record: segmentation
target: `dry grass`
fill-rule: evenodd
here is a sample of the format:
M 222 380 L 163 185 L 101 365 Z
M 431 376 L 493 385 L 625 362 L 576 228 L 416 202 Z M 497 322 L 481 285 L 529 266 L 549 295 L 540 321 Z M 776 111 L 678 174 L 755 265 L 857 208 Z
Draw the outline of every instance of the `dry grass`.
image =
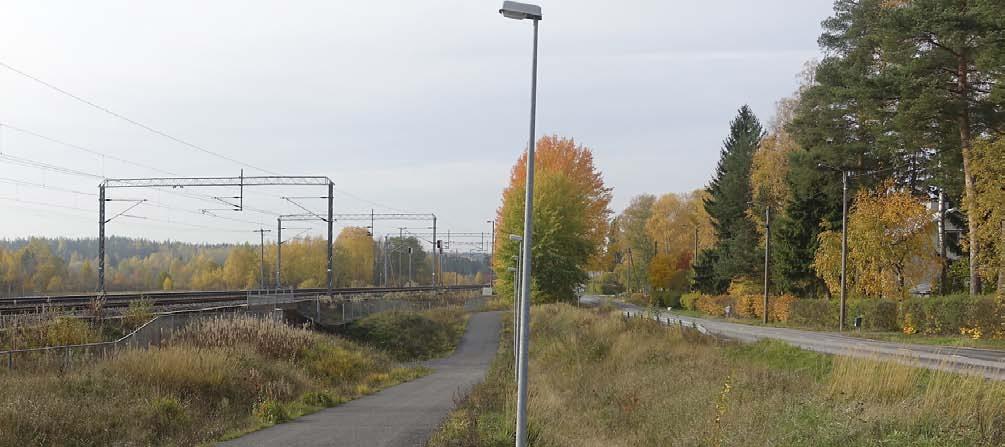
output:
M 747 345 L 726 344 L 691 333 L 641 320 L 626 321 L 616 314 L 603 315 L 565 305 L 547 305 L 534 309 L 531 371 L 530 432 L 534 446 L 914 446 L 995 446 L 1005 444 L 1005 384 L 971 376 L 920 370 L 892 363 L 828 356 L 807 352 L 774 341 Z M 512 355 L 505 335 L 499 355 L 486 380 L 452 416 L 429 445 L 436 446 L 511 446 L 513 433 Z
M 182 332 L 163 348 L 125 351 L 109 359 L 85 365 L 71 371 L 0 370 L 0 445 L 24 446 L 29 445 L 193 445 L 235 435 L 339 403 L 424 374 L 423 369 L 401 368 L 386 354 L 358 344 L 269 321 L 246 318 L 229 318 L 201 322 Z

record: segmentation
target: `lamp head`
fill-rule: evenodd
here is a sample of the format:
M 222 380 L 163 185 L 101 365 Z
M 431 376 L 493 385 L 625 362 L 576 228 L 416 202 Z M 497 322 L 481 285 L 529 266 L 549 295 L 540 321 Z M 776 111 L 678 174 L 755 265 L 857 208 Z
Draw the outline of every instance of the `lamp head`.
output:
M 511 1 L 504 1 L 502 7 L 499 11 L 504 17 L 519 20 L 527 19 L 536 20 L 542 20 L 542 14 L 541 7 L 537 5 L 528 4 Z

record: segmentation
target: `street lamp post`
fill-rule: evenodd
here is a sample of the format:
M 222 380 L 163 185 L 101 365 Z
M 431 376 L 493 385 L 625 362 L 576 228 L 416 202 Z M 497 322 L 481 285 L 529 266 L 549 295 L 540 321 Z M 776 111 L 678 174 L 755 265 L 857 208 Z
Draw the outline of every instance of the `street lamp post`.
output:
M 495 220 L 490 220 L 485 223 L 491 223 L 491 243 L 489 255 L 489 285 L 492 290 L 494 295 L 495 275 L 493 265 L 494 256 L 495 234 Z
M 521 236 L 510 234 L 508 239 L 518 243 L 517 255 L 513 256 L 516 265 L 514 279 L 513 329 L 514 374 L 517 379 L 518 372 L 517 367 L 519 360 L 520 348 L 519 337 L 521 333 L 522 323 L 523 320 L 521 315 L 522 303 L 523 301 L 520 295 L 522 281 L 521 280 L 521 269 L 523 256 L 523 248 L 520 244 L 523 239 Z
M 529 328 L 532 240 L 533 182 L 534 176 L 537 73 L 538 29 L 542 14 L 540 6 L 509 1 L 505 1 L 499 11 L 505 17 L 518 20 L 529 19 L 533 21 L 533 41 L 530 114 L 529 137 L 527 149 L 527 165 L 523 241 L 522 278 L 521 285 L 523 297 L 520 310 L 522 323 L 519 336 L 520 354 L 517 367 L 518 373 L 518 382 L 516 434 L 516 447 L 523 447 L 527 446 L 527 406 L 528 390 L 527 383 Z

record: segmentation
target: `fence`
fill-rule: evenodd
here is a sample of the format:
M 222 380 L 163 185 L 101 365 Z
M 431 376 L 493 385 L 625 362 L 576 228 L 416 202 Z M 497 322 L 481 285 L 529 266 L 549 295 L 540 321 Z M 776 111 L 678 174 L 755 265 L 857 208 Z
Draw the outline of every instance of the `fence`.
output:
M 338 299 L 330 301 L 323 300 L 320 305 L 320 317 L 318 321 L 321 325 L 334 326 L 343 325 L 375 313 L 394 310 L 403 311 L 421 311 L 439 307 L 458 305 L 463 305 L 469 310 L 477 309 L 484 304 L 486 298 L 482 297 L 470 298 L 463 298 L 444 296 L 437 296 L 432 298 L 424 299 L 365 298 L 345 299 Z M 297 302 L 297 312 L 313 321 L 319 313 L 316 302 Z
M 20 362 L 44 368 L 58 368 L 67 369 L 80 362 L 106 358 L 124 349 L 158 346 L 170 339 L 174 332 L 199 319 L 244 316 L 250 315 L 285 322 L 284 309 L 293 310 L 313 323 L 320 310 L 320 324 L 331 326 L 342 325 L 374 313 L 392 310 L 417 311 L 452 305 L 464 305 L 471 310 L 485 301 L 483 297 L 469 299 L 446 296 L 437 296 L 431 299 L 347 298 L 322 298 L 297 297 L 291 293 L 248 294 L 248 304 L 162 313 L 128 334 L 114 341 L 0 351 L 0 362 L 9 369 L 17 367 Z
M 147 348 L 160 345 L 165 341 L 170 339 L 174 332 L 197 320 L 209 318 L 231 317 L 253 315 L 263 318 L 281 318 L 281 314 L 274 311 L 250 311 L 243 306 L 227 306 L 218 308 L 162 313 L 128 334 L 114 341 L 35 348 L 15 349 L 0 352 L 0 362 L 10 370 L 22 363 L 29 363 L 33 366 L 67 369 L 80 362 L 109 357 L 120 350 L 134 348 Z

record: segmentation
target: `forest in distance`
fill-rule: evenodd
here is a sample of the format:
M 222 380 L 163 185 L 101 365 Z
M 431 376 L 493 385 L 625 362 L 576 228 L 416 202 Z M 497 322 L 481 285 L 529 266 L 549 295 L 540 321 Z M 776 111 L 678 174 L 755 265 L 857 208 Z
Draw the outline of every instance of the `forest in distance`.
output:
M 262 251 L 258 244 L 206 244 L 111 237 L 106 242 L 106 289 L 111 291 L 206 290 L 254 289 L 262 286 Z M 97 240 L 93 238 L 40 238 L 0 240 L 0 296 L 21 296 L 95 291 L 97 276 Z M 333 256 L 335 287 L 362 287 L 374 285 L 408 285 L 408 251 L 412 251 L 412 284 L 421 285 L 431 282 L 431 262 L 427 245 L 413 237 L 389 237 L 386 246 L 372 238 L 364 227 L 346 227 L 334 241 Z M 327 257 L 324 238 L 305 238 L 282 242 L 281 287 L 312 288 L 325 286 Z M 444 253 L 440 260 L 443 282 L 447 284 L 478 284 L 488 282 L 488 253 Z M 264 251 L 265 286 L 275 288 L 276 246 L 267 242 Z

